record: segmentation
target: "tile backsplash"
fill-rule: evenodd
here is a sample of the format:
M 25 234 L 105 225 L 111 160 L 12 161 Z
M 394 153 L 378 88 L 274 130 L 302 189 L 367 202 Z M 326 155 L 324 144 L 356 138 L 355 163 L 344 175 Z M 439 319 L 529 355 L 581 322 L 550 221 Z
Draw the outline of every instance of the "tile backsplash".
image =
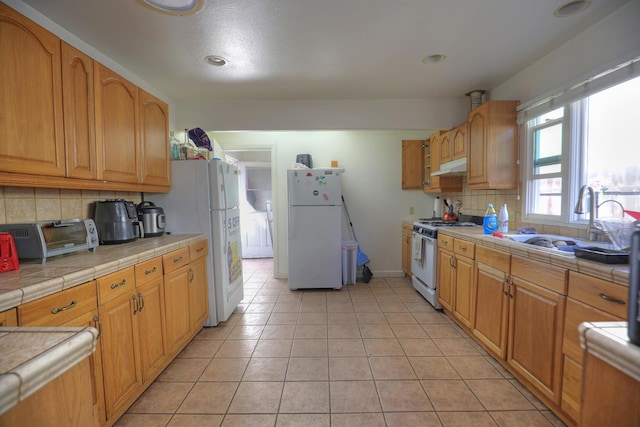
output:
M 94 201 L 102 201 L 108 199 L 123 199 L 139 203 L 141 198 L 140 193 L 134 192 L 96 191 L 13 187 L 0 187 L 0 223 L 18 223 L 77 218 L 93 218 Z

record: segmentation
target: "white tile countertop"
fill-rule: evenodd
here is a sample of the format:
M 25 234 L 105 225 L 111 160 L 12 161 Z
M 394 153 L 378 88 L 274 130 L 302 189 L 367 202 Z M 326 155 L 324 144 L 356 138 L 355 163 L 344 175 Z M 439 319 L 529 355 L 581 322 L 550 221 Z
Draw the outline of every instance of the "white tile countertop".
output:
M 26 399 L 41 388 L 89 356 L 94 352 L 98 333 L 97 329 L 90 327 L 32 327 L 28 328 L 12 327 L 1 327 L 0 332 L 0 415 Z
M 640 381 L 640 347 L 630 342 L 628 337 L 627 322 L 586 322 L 579 325 L 579 335 L 582 348 L 637 381 Z
M 114 245 L 103 245 L 96 248 L 95 252 L 83 251 L 57 256 L 50 258 L 43 265 L 36 261 L 20 261 L 20 270 L 0 273 L 0 312 L 43 297 L 87 282 L 105 275 L 187 246 L 207 237 L 200 234 L 166 234 L 162 236 L 137 240 L 129 243 Z

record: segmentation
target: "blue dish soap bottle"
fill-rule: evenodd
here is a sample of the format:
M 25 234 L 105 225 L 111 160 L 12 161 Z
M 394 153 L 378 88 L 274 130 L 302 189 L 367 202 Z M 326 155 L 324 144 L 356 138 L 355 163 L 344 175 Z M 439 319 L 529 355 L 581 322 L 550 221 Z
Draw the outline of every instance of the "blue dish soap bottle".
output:
M 496 212 L 492 204 L 490 203 L 484 217 L 483 225 L 484 229 L 484 234 L 490 235 L 498 229 L 498 220 Z

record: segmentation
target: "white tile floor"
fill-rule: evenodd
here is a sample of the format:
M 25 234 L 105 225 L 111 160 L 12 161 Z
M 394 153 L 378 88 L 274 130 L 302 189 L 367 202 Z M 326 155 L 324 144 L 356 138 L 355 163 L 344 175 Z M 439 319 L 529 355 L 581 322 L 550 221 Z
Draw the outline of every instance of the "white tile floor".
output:
M 404 278 L 374 278 L 367 284 L 359 282 L 339 290 L 290 291 L 286 281 L 273 279 L 272 259 L 244 260 L 245 300 L 229 320 L 218 327 L 204 329 L 131 407 L 116 425 L 121 426 L 507 426 L 563 426 L 562 422 L 444 314 L 435 310 L 412 288 L 409 280 Z

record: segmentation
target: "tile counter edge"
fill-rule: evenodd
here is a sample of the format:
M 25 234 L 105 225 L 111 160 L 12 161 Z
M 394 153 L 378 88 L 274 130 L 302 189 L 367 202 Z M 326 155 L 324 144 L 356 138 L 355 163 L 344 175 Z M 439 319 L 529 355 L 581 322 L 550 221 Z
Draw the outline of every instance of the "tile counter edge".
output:
M 0 312 L 11 309 L 20 305 L 87 282 L 130 266 L 165 254 L 207 238 L 205 234 L 172 234 L 146 239 L 140 239 L 134 242 L 118 245 L 103 245 L 98 247 L 95 252 L 78 252 L 51 258 L 44 264 L 32 262 L 21 263 L 20 270 L 0 273 Z

